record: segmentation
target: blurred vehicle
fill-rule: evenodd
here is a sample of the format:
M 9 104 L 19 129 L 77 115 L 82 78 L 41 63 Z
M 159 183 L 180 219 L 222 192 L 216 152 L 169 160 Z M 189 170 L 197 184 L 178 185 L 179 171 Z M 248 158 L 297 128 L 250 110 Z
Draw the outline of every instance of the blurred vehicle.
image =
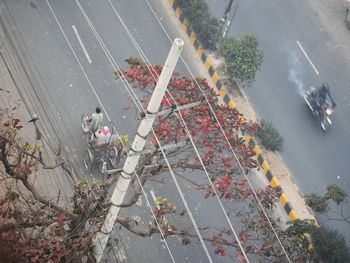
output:
M 330 118 L 334 111 L 336 104 L 331 96 L 329 86 L 325 81 L 321 86 L 317 87 L 311 87 L 307 90 L 304 98 L 312 113 L 319 121 L 322 129 L 326 132 L 332 123 L 331 118 Z

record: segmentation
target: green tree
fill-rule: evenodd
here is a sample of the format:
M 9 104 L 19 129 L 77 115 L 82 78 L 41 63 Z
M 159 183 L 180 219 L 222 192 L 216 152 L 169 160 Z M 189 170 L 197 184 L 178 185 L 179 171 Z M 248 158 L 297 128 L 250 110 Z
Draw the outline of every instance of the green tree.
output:
M 350 253 L 343 235 L 336 231 L 327 229 L 323 227 L 318 227 L 312 228 L 305 229 L 305 232 L 310 233 L 312 242 L 316 253 L 320 256 L 320 258 L 326 262 L 334 263 L 343 262 L 350 262 Z M 327 187 L 327 192 L 322 196 L 318 194 L 312 193 L 305 196 L 306 204 L 315 212 L 319 214 L 323 214 L 330 220 L 341 220 L 350 223 L 350 218 L 343 214 L 342 204 L 346 201 L 347 195 L 346 191 L 340 187 L 334 184 L 332 184 Z
M 304 253 L 308 254 L 308 259 L 312 262 L 320 262 L 316 259 L 320 259 L 324 262 L 331 263 L 338 263 L 349 262 L 350 260 L 349 248 L 346 245 L 344 237 L 336 231 L 330 230 L 326 228 L 317 226 L 313 220 L 296 220 L 284 233 L 287 238 L 291 238 L 295 243 L 295 248 L 297 248 L 296 244 L 301 245 L 298 247 L 303 247 Z M 313 247 L 313 252 L 306 252 L 306 237 L 305 233 L 307 233 L 311 239 Z M 299 254 L 303 254 L 301 250 Z
M 214 17 L 210 15 L 208 6 L 205 0 L 180 0 L 176 2 L 178 3 L 182 9 L 185 16 L 189 21 L 192 29 L 196 34 L 199 40 L 203 45 L 206 49 L 215 50 L 215 37 L 219 27 L 218 20 Z
M 336 231 L 327 229 L 322 227 L 316 229 L 316 231 L 312 233 L 311 237 L 313 245 L 316 251 L 324 262 L 331 263 L 337 263 L 350 262 L 350 258 L 349 249 L 346 244 L 344 236 Z
M 331 200 L 338 205 L 339 205 L 344 202 L 347 197 L 347 194 L 345 190 L 334 184 L 332 184 L 327 187 L 327 191 L 326 195 L 325 195 L 328 200 Z
M 305 200 L 307 205 L 312 208 L 313 211 L 319 213 L 326 213 L 329 209 L 329 207 L 327 203 L 325 198 L 314 193 L 311 193 L 311 194 L 304 196 L 306 197 Z
M 258 42 L 255 36 L 251 34 L 248 34 L 240 38 L 225 38 L 221 41 L 219 49 L 219 54 L 224 57 L 224 62 L 223 67 L 225 72 L 232 78 L 241 83 L 250 84 L 254 81 L 256 73 L 261 67 L 263 60 L 264 55 L 262 50 L 258 46 Z
M 261 141 L 262 145 L 267 149 L 273 151 L 280 151 L 282 148 L 284 141 L 283 137 L 279 134 L 278 130 L 269 122 L 265 120 L 261 120 L 260 125 L 261 125 L 256 134 Z
M 305 202 L 313 211 L 317 213 L 326 215 L 329 220 L 342 220 L 350 224 L 350 217 L 344 215 L 342 207 L 343 203 L 346 201 L 347 195 L 346 191 L 340 187 L 334 184 L 332 184 L 327 187 L 327 192 L 322 196 L 318 194 L 312 193 L 305 196 Z

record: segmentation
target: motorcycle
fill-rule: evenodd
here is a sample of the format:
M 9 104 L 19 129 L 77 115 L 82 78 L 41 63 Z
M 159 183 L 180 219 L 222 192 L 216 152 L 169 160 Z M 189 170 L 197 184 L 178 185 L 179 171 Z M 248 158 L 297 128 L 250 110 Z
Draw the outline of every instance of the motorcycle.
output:
M 306 95 L 303 97 L 314 116 L 319 120 L 321 127 L 322 128 L 324 132 L 326 132 L 332 123 L 331 118 L 330 118 L 334 111 L 336 106 L 336 104 L 332 98 L 329 91 L 329 87 L 327 83 L 323 83 L 321 87 L 316 88 L 312 86 L 306 91 Z M 323 98 L 321 102 L 317 102 L 316 95 L 318 91 L 317 89 L 325 89 L 326 91 L 325 98 Z

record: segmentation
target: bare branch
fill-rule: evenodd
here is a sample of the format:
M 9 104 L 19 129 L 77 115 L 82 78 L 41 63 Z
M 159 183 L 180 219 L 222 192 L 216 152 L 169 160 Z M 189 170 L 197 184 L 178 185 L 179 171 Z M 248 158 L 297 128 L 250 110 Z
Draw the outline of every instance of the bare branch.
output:
M 159 230 L 156 225 L 151 225 L 147 228 L 140 228 L 132 217 L 124 217 L 118 216 L 116 220 L 120 224 L 131 232 L 142 237 L 148 237 L 156 233 L 160 233 Z
M 24 228 L 31 228 L 39 226 L 46 226 L 51 224 L 56 221 L 54 220 L 48 221 L 44 220 L 46 221 L 34 222 L 29 222 L 17 223 L 19 222 L 13 223 L 8 223 L 0 226 L 0 233 L 2 233 L 17 229 Z
M 66 210 L 50 201 L 42 197 L 35 189 L 27 179 L 23 180 L 21 180 L 21 181 L 27 189 L 31 192 L 35 199 L 39 201 L 41 203 L 55 210 L 59 213 L 63 213 L 67 215 L 65 216 L 72 217 L 72 214 L 70 213 Z

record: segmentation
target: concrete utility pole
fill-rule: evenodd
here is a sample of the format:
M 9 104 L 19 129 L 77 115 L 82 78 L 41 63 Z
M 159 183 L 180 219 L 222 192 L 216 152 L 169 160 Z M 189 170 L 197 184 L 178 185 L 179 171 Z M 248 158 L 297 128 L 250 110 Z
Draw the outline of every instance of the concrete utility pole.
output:
M 219 20 L 219 27 L 215 37 L 215 40 L 216 48 L 218 48 L 218 40 L 221 38 L 225 37 L 228 33 L 228 32 L 233 20 L 239 4 L 239 0 L 236 0 L 234 8 L 232 10 L 232 6 L 234 2 L 234 0 L 230 0 L 226 8 L 225 9 L 223 17 Z
M 171 77 L 174 70 L 184 44 L 183 40 L 179 38 L 176 38 L 173 43 L 160 76 L 148 105 L 146 115 L 142 120 L 124 165 L 121 173 L 121 177 L 119 178 L 111 198 L 111 205 L 106 217 L 105 221 L 100 232 L 98 232 L 93 241 L 95 258 L 97 263 L 102 259 L 103 253 L 113 228 L 120 209 L 118 205 L 122 204 L 131 180 L 130 179 L 134 173 L 140 157 L 141 152 L 143 151 L 147 136 L 150 133 L 157 113 Z

